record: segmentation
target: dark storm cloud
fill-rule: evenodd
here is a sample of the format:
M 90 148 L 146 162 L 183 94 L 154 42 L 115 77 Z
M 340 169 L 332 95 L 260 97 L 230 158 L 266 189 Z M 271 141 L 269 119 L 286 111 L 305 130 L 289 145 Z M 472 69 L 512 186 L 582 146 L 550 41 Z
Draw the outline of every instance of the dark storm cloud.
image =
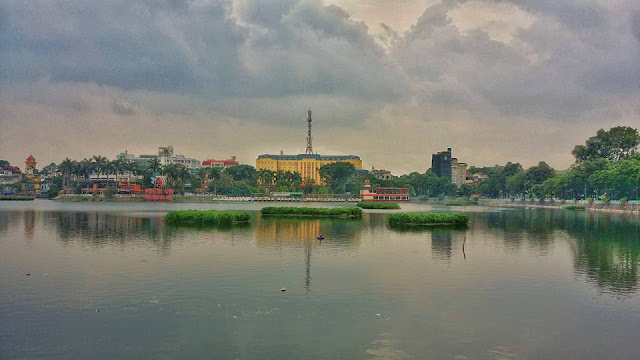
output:
M 51 161 L 82 151 L 117 151 L 145 141 L 146 152 L 158 144 L 179 139 L 196 151 L 210 151 L 193 145 L 193 138 L 231 153 L 233 147 L 245 149 L 244 161 L 251 161 L 255 152 L 282 148 L 282 132 L 291 137 L 304 122 L 307 107 L 312 107 L 321 131 L 329 131 L 331 140 L 347 149 L 371 149 L 370 157 L 386 157 L 391 165 L 397 157 L 412 153 L 414 163 L 402 165 L 410 169 L 424 168 L 423 155 L 458 140 L 460 147 L 478 143 L 482 149 L 468 149 L 468 163 L 516 153 L 536 161 L 550 152 L 571 157 L 564 140 L 550 141 L 537 152 L 516 149 L 536 131 L 548 137 L 571 132 L 580 142 L 598 128 L 637 116 L 640 90 L 640 7 L 635 0 L 602 1 L 582 0 L 443 0 L 417 12 L 402 30 L 368 23 L 345 11 L 338 0 L 194 0 L 26 1 L 0 1 L 0 121 L 9 141 L 0 141 L 0 151 L 22 159 L 24 143 L 42 144 L 44 152 L 59 144 L 67 144 Z M 361 135 L 373 129 L 382 129 L 385 135 L 372 140 Z M 85 133 L 82 141 L 68 140 L 67 133 Z M 483 14 L 460 11 L 466 6 Z M 392 11 L 376 18 L 394 18 Z M 501 141 L 508 136 L 513 143 Z
M 139 2 L 117 0 L 106 2 L 20 2 L 2 5 L 4 31 L 1 40 L 2 68 L 6 81 L 29 81 L 47 77 L 56 82 L 93 82 L 129 90 L 139 89 L 163 92 L 195 93 L 211 96 L 281 96 L 293 94 L 341 94 L 360 97 L 396 96 L 404 87 L 380 48 L 369 35 L 366 24 L 354 22 L 337 6 L 325 6 L 313 1 L 247 1 L 238 3 L 240 22 L 233 17 L 232 4 L 228 1 L 197 2 L 193 1 Z
M 214 3 L 198 7 L 174 1 L 156 3 L 123 1 L 108 1 L 68 2 L 14 2 L 10 9 L 6 3 L 3 7 L 7 31 L 2 36 L 3 71 L 7 73 L 9 80 L 29 80 L 47 77 L 59 82 L 93 82 L 128 89 L 143 89 L 163 91 L 180 91 L 198 89 L 206 87 L 220 89 L 232 82 L 240 72 L 237 49 L 243 40 L 242 30 L 227 18 L 227 11 L 223 3 Z
M 605 104 L 607 100 L 602 95 L 627 94 L 637 92 L 640 81 L 638 43 L 629 41 L 631 33 L 605 21 L 603 16 L 594 14 L 591 10 L 598 9 L 594 2 L 567 2 L 562 6 L 550 1 L 510 1 L 528 10 L 543 14 L 529 28 L 519 30 L 511 42 L 494 41 L 482 28 L 464 33 L 458 29 L 449 16 L 449 11 L 465 1 L 447 1 L 429 7 L 394 50 L 394 54 L 410 76 L 423 84 L 432 101 L 472 109 L 479 104 L 490 105 L 509 115 L 536 114 L 551 118 L 575 118 L 584 112 Z M 581 29 L 575 29 L 576 23 L 568 17 L 573 13 L 580 19 Z M 586 34 L 584 27 L 597 27 Z

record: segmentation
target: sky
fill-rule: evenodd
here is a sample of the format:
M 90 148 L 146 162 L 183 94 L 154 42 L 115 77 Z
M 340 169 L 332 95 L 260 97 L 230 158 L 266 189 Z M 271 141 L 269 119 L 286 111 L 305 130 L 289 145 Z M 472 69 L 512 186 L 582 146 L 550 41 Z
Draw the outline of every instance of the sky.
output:
M 455 157 L 471 165 L 486 166 L 514 161 L 529 167 L 542 160 L 561 170 L 574 163 L 571 150 L 601 128 L 623 125 L 640 127 L 640 2 L 633 0 L 220 0 L 175 0 L 45 1 L 13 0 L 0 2 L 0 158 L 22 167 L 27 156 L 33 153 L 40 165 L 99 154 L 112 158 L 121 152 L 153 154 L 159 146 L 173 145 L 177 153 L 199 159 L 236 157 L 243 163 L 254 165 L 259 154 L 305 152 L 307 108 L 313 111 L 314 150 L 321 154 L 359 154 L 366 168 L 384 168 L 398 174 L 429 169 L 432 153 L 451 147 Z

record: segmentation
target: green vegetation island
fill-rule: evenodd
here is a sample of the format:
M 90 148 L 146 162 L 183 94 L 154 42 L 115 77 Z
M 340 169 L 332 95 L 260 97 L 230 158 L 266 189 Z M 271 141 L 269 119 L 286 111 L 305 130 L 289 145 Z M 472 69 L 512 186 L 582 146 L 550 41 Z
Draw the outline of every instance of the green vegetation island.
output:
M 369 202 L 361 201 L 356 204 L 357 207 L 364 209 L 387 209 L 392 210 L 401 208 L 399 204 L 398 203 L 390 202 Z
M 179 211 L 170 211 L 165 217 L 165 222 L 168 224 L 180 225 L 184 224 L 193 225 L 228 225 L 244 223 L 248 223 L 250 220 L 250 216 L 247 212 L 233 211 L 225 211 L 207 210 L 203 211 L 197 210 L 181 210 Z
M 466 226 L 469 220 L 468 216 L 464 214 L 442 213 L 395 213 L 389 215 L 387 218 L 390 226 L 400 227 L 409 226 Z
M 261 214 L 264 216 L 281 216 L 304 217 L 324 217 L 347 218 L 362 218 L 362 210 L 357 207 L 347 207 L 325 208 L 295 207 L 266 207 L 261 209 Z

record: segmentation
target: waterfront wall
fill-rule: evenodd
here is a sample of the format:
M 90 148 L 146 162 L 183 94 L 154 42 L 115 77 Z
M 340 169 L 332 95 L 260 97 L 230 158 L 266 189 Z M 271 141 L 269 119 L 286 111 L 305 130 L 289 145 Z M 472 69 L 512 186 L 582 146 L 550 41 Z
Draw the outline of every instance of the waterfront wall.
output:
M 480 199 L 478 203 L 481 205 L 501 207 L 527 207 L 546 208 L 561 209 L 565 206 L 570 205 L 577 205 L 584 206 L 586 210 L 595 211 L 616 212 L 635 213 L 640 214 L 640 203 L 634 202 L 623 203 L 616 202 L 618 203 L 610 202 L 612 203 L 596 202 L 591 203 L 584 201 L 555 201 L 549 200 L 542 202 L 538 201 L 534 202 L 526 201 L 514 201 L 506 199 Z

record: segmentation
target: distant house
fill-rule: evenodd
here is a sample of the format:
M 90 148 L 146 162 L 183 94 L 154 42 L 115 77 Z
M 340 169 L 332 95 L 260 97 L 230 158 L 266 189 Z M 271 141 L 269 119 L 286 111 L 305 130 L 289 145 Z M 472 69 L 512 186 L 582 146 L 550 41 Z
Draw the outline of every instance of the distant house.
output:
M 375 178 L 383 180 L 390 180 L 396 177 L 391 172 L 391 171 L 383 169 L 376 169 L 372 168 L 370 172 Z

